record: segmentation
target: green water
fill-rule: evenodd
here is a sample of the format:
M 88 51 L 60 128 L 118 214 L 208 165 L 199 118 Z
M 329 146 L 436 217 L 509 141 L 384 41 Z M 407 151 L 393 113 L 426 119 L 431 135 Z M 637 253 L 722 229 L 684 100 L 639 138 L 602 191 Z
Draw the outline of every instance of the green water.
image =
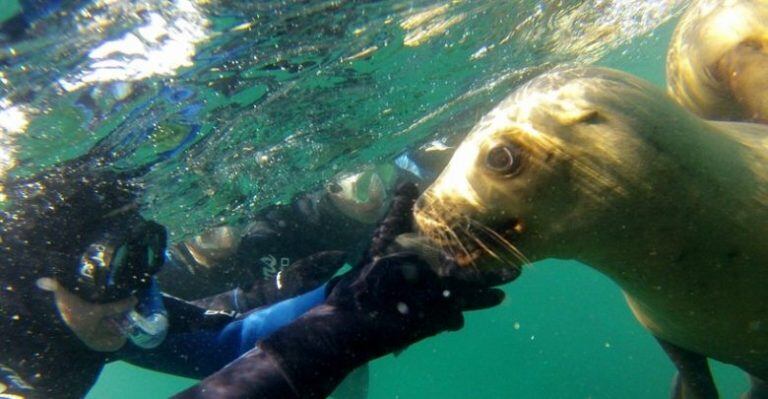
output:
M 537 263 L 525 270 L 522 277 L 505 288 L 508 298 L 499 308 L 468 314 L 465 328 L 459 332 L 442 334 L 412 347 L 397 356 L 388 356 L 371 363 L 370 399 L 446 398 L 540 398 L 639 399 L 668 397 L 674 371 L 672 364 L 652 337 L 637 323 L 626 305 L 619 289 L 608 279 L 581 263 L 551 260 Z M 193 381 L 147 371 L 122 363 L 108 366 L 88 398 L 135 398 L 162 397 L 189 386 Z M 653 34 L 634 41 L 608 54 L 599 64 L 626 70 L 663 87 L 666 46 L 675 21 L 664 25 Z M 748 388 L 748 381 L 744 373 L 733 367 L 711 361 L 716 381 L 722 398 L 736 398 Z

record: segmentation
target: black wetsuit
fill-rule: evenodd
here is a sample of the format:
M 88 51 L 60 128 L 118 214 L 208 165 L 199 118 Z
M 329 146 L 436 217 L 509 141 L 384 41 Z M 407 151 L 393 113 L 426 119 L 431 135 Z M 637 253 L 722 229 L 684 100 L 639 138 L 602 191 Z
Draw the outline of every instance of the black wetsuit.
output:
M 119 359 L 160 371 L 196 378 L 202 378 L 232 360 L 237 355 L 228 354 L 219 356 L 217 347 L 208 344 L 199 354 L 197 362 L 189 360 L 188 351 L 195 348 L 185 347 L 185 339 L 192 334 L 196 337 L 216 337 L 215 333 L 230 325 L 238 316 L 233 313 L 213 312 L 172 297 L 163 297 L 169 320 L 168 336 L 162 345 L 152 350 L 141 349 L 129 343 L 120 351 L 112 353 L 97 352 L 90 349 L 74 335 L 61 318 L 52 293 L 38 288 L 35 282 L 42 277 L 53 277 L 66 286 L 77 274 L 80 257 L 93 238 L 92 234 L 109 219 L 137 220 L 139 216 L 135 206 L 137 187 L 131 183 L 132 177 L 140 172 L 122 173 L 107 170 L 93 171 L 99 168 L 99 160 L 83 157 L 29 179 L 6 182 L 4 189 L 7 199 L 0 210 L 2 225 L 0 232 L 0 395 L 18 394 L 24 397 L 59 398 L 76 398 L 84 396 L 94 383 L 105 363 Z M 214 357 L 219 361 L 206 361 Z
M 183 351 L 162 349 L 165 344 L 154 350 L 144 350 L 127 343 L 125 348 L 115 353 L 96 352 L 85 346 L 66 326 L 52 307 L 54 298 L 49 294 L 37 289 L 37 292 L 5 292 L 0 298 L 0 383 L 6 387 L 0 390 L 0 394 L 15 394 L 30 398 L 79 398 L 84 396 L 95 382 L 105 364 L 114 360 L 123 360 L 145 367 L 194 378 L 202 378 L 225 364 L 200 366 L 189 362 Z M 218 330 L 231 321 L 233 316 L 224 314 L 206 314 L 205 310 L 171 299 L 165 302 L 171 317 L 169 333 L 170 337 L 186 332 L 201 329 Z M 41 296 L 38 306 L 30 304 L 29 295 Z M 45 301 L 51 310 L 41 311 Z M 8 282 L 3 281 L 4 288 L 10 286 Z M 159 353 L 163 356 L 152 355 Z
M 76 263 L 84 244 L 84 232 L 102 216 L 111 210 L 113 204 L 127 204 L 133 199 L 129 187 L 107 182 L 116 175 L 112 173 L 104 174 L 102 180 L 79 174 L 87 166 L 85 161 L 76 161 L 67 167 L 49 171 L 34 179 L 4 184 L 8 199 L 0 213 L 2 228 L 0 232 L 0 379 L 6 392 L 19 392 L 34 397 L 78 397 L 84 395 L 95 380 L 105 361 L 104 355 L 90 350 L 67 329 L 55 308 L 53 295 L 36 287 L 36 279 L 57 274 L 56 268 Z M 105 204 L 100 200 L 107 197 L 115 201 L 111 204 Z
M 198 299 L 236 288 L 266 295 L 246 307 L 250 308 L 272 302 L 277 298 L 270 297 L 268 287 L 257 286 L 262 282 L 272 282 L 278 273 L 303 258 L 322 251 L 337 250 L 353 254 L 359 254 L 375 226 L 359 222 L 345 216 L 338 211 L 319 192 L 300 196 L 291 205 L 277 205 L 267 208 L 246 226 L 238 250 L 229 258 L 219 262 L 212 268 L 199 265 L 183 244 L 173 246 L 170 251 L 171 257 L 158 276 L 163 291 L 187 300 Z M 292 275 L 291 279 L 310 286 L 316 286 L 333 275 L 336 270 L 319 270 L 315 267 L 316 275 L 306 275 L 307 270 L 301 275 Z

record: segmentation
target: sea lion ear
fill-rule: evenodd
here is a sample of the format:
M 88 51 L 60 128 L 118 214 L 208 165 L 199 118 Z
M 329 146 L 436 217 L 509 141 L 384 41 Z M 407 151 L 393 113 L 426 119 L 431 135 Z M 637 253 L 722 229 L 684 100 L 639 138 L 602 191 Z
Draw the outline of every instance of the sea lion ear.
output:
M 555 116 L 559 123 L 564 126 L 570 126 L 583 123 L 589 124 L 597 122 L 600 118 L 600 115 L 598 111 L 593 109 L 577 109 L 579 110 L 564 111 L 556 113 Z

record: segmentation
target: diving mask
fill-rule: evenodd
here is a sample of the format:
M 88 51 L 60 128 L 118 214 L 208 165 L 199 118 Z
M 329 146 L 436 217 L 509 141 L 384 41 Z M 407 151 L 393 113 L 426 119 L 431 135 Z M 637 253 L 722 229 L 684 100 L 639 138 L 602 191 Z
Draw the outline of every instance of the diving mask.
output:
M 87 246 L 80 259 L 75 277 L 65 275 L 65 284 L 83 299 L 98 303 L 108 303 L 129 297 L 149 288 L 153 280 L 152 278 L 160 269 L 164 262 L 167 235 L 165 228 L 156 223 L 138 218 L 131 218 L 130 222 L 107 226 L 92 243 Z

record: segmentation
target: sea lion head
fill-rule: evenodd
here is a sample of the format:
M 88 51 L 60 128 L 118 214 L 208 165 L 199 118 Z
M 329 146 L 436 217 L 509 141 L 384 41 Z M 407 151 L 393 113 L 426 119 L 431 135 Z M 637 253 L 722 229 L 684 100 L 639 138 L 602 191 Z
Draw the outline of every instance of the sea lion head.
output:
M 611 235 L 630 234 L 634 225 L 644 223 L 643 219 L 669 205 L 655 193 L 686 190 L 678 184 L 680 152 L 686 152 L 687 138 L 682 133 L 695 129 L 697 118 L 678 106 L 660 90 L 625 73 L 601 68 L 582 68 L 552 72 L 534 79 L 518 89 L 480 120 L 457 149 L 447 167 L 416 203 L 415 218 L 419 231 L 455 257 L 459 265 L 491 267 L 498 265 L 518 267 L 530 261 L 551 257 L 573 259 Z
M 667 79 L 669 94 L 683 106 L 705 119 L 768 122 L 768 0 L 699 0 L 692 3 L 681 18 L 672 37 L 667 56 Z

